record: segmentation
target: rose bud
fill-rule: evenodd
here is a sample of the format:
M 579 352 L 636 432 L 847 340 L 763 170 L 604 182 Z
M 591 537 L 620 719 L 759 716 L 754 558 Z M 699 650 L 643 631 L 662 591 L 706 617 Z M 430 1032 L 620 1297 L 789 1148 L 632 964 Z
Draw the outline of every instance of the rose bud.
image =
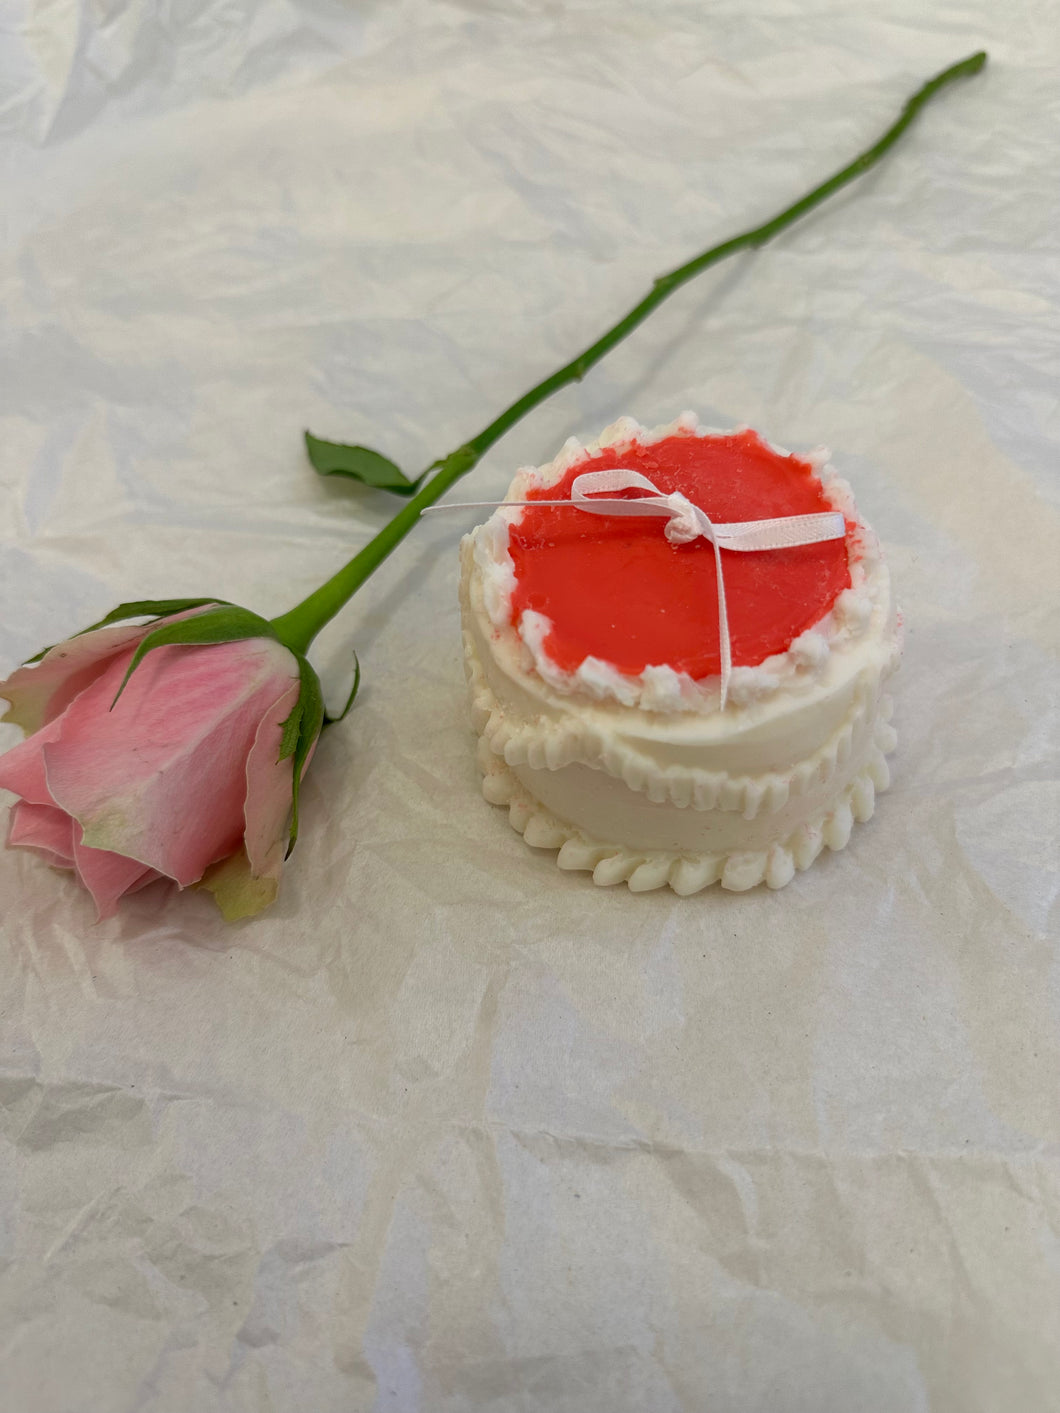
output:
M 119 898 L 163 876 L 183 887 L 197 884 L 211 890 L 227 920 L 255 914 L 273 901 L 296 824 L 297 787 L 324 720 L 319 684 L 305 658 L 280 642 L 270 624 L 247 611 L 218 601 L 185 600 L 123 605 L 98 626 L 47 650 L 0 684 L 0 695 L 12 704 L 4 719 L 22 726 L 28 738 L 0 757 L 0 786 L 20 796 L 11 813 L 8 845 L 34 850 L 58 867 L 71 870 L 92 894 L 100 919 L 114 913 Z M 112 626 L 116 619 L 161 613 L 147 624 Z

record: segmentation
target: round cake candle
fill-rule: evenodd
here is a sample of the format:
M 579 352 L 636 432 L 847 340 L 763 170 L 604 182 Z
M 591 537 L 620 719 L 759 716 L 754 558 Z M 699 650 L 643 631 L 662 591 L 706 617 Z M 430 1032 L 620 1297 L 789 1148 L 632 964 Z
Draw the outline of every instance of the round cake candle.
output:
M 667 884 L 689 894 L 719 880 L 724 887 L 781 886 L 827 847 L 843 848 L 855 819 L 866 819 L 888 778 L 884 754 L 895 745 L 882 685 L 898 662 L 900 633 L 878 544 L 822 451 L 795 458 L 749 431 L 716 432 L 687 415 L 651 432 L 623 418 L 586 448 L 571 440 L 553 463 L 517 474 L 504 505 L 464 541 L 462 587 L 465 652 L 486 799 L 508 806 L 510 820 L 535 847 L 557 849 L 560 867 L 592 870 L 596 883 L 627 882 L 634 892 Z M 587 472 L 626 472 L 635 486 L 650 485 L 659 513 L 622 513 L 571 501 Z M 784 548 L 725 549 L 724 531 L 779 518 L 786 528 L 825 520 L 829 537 L 799 544 L 790 530 Z M 696 506 L 702 528 L 683 544 L 667 522 L 670 505 Z M 723 634 L 731 656 L 724 702 L 721 687 Z M 724 611 L 718 603 L 718 560 L 724 580 Z

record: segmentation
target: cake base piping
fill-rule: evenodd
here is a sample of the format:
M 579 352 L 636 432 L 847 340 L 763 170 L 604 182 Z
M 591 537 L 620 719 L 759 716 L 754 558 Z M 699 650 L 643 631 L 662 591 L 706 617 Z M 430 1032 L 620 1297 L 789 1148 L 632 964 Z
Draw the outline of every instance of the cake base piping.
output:
M 508 765 L 482 742 L 479 754 L 483 796 L 490 803 L 508 808 L 509 823 L 533 848 L 557 850 L 556 864 L 563 870 L 591 871 L 594 884 L 605 887 L 625 882 L 631 892 L 644 892 L 666 886 L 685 897 L 717 883 L 730 891 L 745 891 L 762 883 L 773 890 L 787 885 L 797 871 L 808 869 L 825 847 L 836 852 L 846 847 L 854 822 L 866 822 L 874 812 L 876 794 L 886 789 L 890 782 L 883 746 L 879 748 L 861 772 L 847 785 L 837 803 L 817 820 L 801 824 L 787 839 L 766 850 L 713 855 L 678 854 L 662 851 L 633 851 L 621 845 L 596 840 L 547 811 L 518 780 Z M 886 728 L 886 748 L 893 748 L 894 732 Z

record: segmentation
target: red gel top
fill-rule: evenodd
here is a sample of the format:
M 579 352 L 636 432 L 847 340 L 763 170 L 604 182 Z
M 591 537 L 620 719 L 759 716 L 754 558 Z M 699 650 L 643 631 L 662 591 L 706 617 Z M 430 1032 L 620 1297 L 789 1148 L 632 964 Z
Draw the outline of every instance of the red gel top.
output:
M 554 625 L 544 644 L 548 656 L 561 670 L 575 671 L 588 655 L 610 663 L 626 675 L 637 676 L 649 665 L 666 665 L 697 680 L 720 673 L 717 585 L 713 546 L 703 539 L 675 547 L 666 538 L 664 517 L 606 517 L 571 508 L 527 508 L 508 536 L 517 581 L 512 599 L 513 623 L 528 609 L 546 615 Z M 832 510 L 808 462 L 772 451 L 751 431 L 718 437 L 675 435 L 651 445 L 632 444 L 574 464 L 554 487 L 529 492 L 527 499 L 564 499 L 579 473 L 619 466 L 645 474 L 664 494 L 679 490 L 718 524 Z M 750 666 L 787 649 L 793 639 L 820 619 L 850 582 L 847 542 L 855 526 L 847 522 L 847 539 L 759 552 L 722 551 L 733 664 Z

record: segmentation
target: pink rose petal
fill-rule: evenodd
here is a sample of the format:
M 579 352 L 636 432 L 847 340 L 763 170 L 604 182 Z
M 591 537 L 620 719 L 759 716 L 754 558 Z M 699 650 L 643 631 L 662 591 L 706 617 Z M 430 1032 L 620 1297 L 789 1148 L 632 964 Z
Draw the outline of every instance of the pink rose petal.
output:
M 166 877 L 152 869 L 147 869 L 142 877 L 128 888 L 123 896 L 139 892 L 144 888 L 157 881 Z M 165 879 L 167 884 L 171 884 L 173 880 Z
M 74 824 L 68 815 L 54 806 L 20 801 L 12 807 L 7 843 L 9 847 L 24 847 L 39 853 L 56 867 L 72 868 L 74 860 Z
M 24 741 L 13 747 L 0 757 L 0 788 L 11 791 L 31 803 L 39 805 L 50 805 L 54 803 L 47 787 L 43 756 L 43 746 L 58 739 L 61 726 L 60 719 L 50 723 Z
M 114 853 L 88 847 L 76 836 L 79 831 L 74 829 L 74 863 L 80 880 L 92 895 L 96 904 L 98 920 L 102 920 L 115 912 L 119 898 L 133 888 L 154 880 L 159 876 L 156 871 L 136 861 Z
M 46 781 L 53 800 L 83 825 L 85 845 L 146 864 L 185 886 L 198 880 L 209 865 L 238 849 L 243 838 L 248 759 L 263 718 L 297 680 L 297 661 L 285 647 L 267 638 L 208 646 L 171 646 L 153 650 L 135 671 L 117 705 L 109 709 L 133 654 L 128 649 L 70 704 L 63 717 L 58 738 L 43 747 Z

